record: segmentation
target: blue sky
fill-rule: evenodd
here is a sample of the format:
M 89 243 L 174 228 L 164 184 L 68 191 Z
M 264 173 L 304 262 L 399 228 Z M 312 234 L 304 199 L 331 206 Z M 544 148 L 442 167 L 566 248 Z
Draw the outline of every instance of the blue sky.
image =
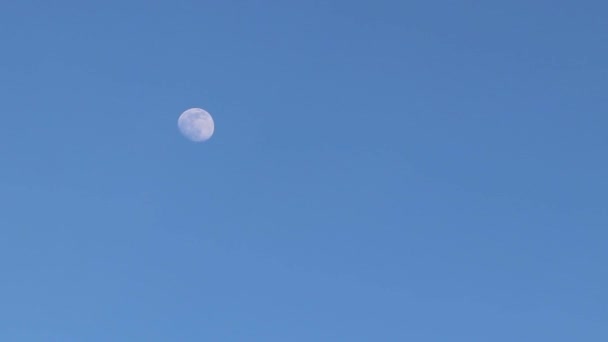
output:
M 0 341 L 606 341 L 608 337 L 608 196 L 608 101 L 608 27 L 604 18 L 608 5 L 605 1 L 290 1 L 98 1 L 22 1 L 5 2 L 0 8 L 0 106 L 2 121 L 0 128 Z M 178 115 L 189 107 L 201 107 L 212 113 L 217 127 L 212 140 L 197 144 L 184 139 L 177 130 Z

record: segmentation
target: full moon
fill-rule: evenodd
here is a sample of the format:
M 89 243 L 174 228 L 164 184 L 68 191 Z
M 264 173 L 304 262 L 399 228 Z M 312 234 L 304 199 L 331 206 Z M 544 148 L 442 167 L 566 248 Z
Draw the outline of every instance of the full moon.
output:
M 208 140 L 214 134 L 214 122 L 212 116 L 206 111 L 199 108 L 192 108 L 183 112 L 178 119 L 178 128 L 183 135 L 190 140 L 196 142 L 202 142 Z

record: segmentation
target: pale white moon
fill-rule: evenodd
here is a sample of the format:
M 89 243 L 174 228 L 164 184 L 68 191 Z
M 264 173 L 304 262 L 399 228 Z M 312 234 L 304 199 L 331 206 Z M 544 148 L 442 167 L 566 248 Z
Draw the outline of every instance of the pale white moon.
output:
M 198 108 L 192 108 L 183 112 L 178 119 L 178 127 L 181 133 L 187 138 L 196 142 L 200 142 L 208 140 L 214 134 L 214 121 L 210 114 L 205 110 Z

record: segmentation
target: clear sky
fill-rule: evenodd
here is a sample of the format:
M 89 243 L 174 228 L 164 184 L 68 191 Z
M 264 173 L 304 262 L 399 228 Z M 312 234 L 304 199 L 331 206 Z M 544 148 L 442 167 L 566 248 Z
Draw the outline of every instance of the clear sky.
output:
M 315 1 L 41 1 L 4 1 L 0 7 L 0 341 L 349 341 L 586 341 L 608 341 L 608 33 L 606 1 Z M 205 143 L 193 143 L 179 134 L 176 118 L 189 107 L 202 107 L 214 115 L 215 135 Z

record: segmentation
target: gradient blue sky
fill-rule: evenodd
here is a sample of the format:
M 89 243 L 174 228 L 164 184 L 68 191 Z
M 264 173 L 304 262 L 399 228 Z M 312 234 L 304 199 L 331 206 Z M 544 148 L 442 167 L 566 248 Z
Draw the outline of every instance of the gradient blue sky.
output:
M 0 7 L 0 111 L 0 341 L 495 341 L 608 341 L 608 317 L 608 34 L 607 1 L 120 1 L 4 1 Z M 203 107 L 214 116 L 217 131 L 210 141 L 198 145 L 181 137 L 175 124 L 180 113 L 190 107 Z

